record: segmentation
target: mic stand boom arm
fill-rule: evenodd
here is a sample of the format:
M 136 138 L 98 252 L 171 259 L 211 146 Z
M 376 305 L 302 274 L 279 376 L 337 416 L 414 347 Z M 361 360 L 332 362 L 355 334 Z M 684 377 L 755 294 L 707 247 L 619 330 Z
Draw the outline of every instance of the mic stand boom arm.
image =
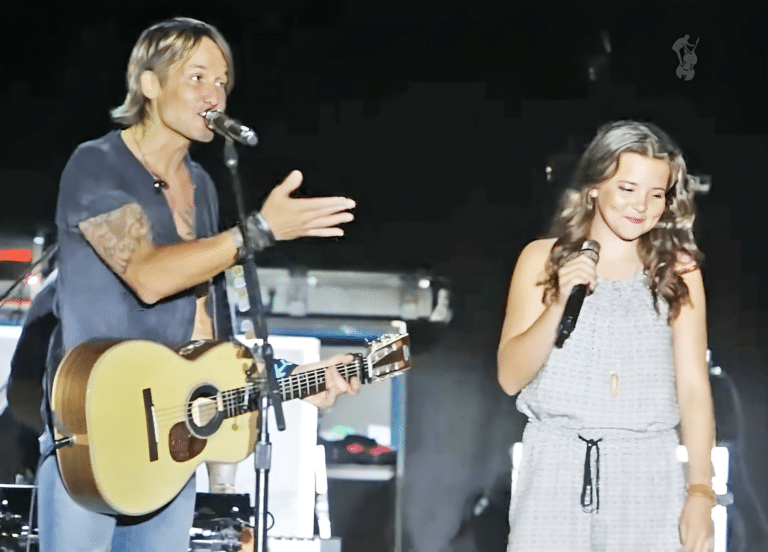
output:
M 278 388 L 273 365 L 273 350 L 268 341 L 267 328 L 254 258 L 251 254 L 242 263 L 245 282 L 250 304 L 250 313 L 256 338 L 262 341 L 261 349 L 252 351 L 255 360 L 259 354 L 265 362 L 267 387 L 260 396 L 260 419 L 261 430 L 254 449 L 254 464 L 256 473 L 254 517 L 255 521 L 255 551 L 260 552 L 267 552 L 267 509 L 268 477 L 271 461 L 271 444 L 269 440 L 267 415 L 270 401 L 274 409 L 276 426 L 281 431 L 285 429 L 285 421 L 282 408 L 282 400 Z M 224 156 L 226 165 L 230 172 L 241 227 L 245 227 L 246 215 L 244 197 L 238 170 L 238 157 L 233 140 L 229 137 L 225 137 Z M 258 377 L 258 371 L 254 371 L 254 375 Z

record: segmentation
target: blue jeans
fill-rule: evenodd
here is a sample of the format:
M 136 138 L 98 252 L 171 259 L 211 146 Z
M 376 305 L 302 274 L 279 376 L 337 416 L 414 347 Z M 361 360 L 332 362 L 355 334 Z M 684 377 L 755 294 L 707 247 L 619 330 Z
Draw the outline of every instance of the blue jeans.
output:
M 106 515 L 85 509 L 72 500 L 61 479 L 55 454 L 50 454 L 42 463 L 37 472 L 38 502 L 38 527 L 41 552 L 126 552 L 130 551 L 145 552 L 188 552 L 190 537 L 189 533 L 193 522 L 196 487 L 194 475 L 173 501 L 163 508 L 154 513 L 139 517 Z M 41 452 L 44 456 L 52 447 L 52 439 L 47 428 L 40 438 Z M 128 485 L 137 483 L 128 481 Z

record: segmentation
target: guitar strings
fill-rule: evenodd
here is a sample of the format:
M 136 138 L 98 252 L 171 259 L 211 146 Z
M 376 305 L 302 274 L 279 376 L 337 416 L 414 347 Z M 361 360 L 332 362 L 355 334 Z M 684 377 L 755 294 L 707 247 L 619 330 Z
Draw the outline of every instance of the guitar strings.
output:
M 219 410 L 220 403 L 229 416 L 247 413 L 247 402 L 249 396 L 257 393 L 255 384 L 248 384 L 244 387 L 221 391 L 218 396 L 206 397 L 200 397 L 207 402 L 188 401 L 185 405 L 179 405 L 155 410 L 155 419 L 158 427 L 166 427 L 170 421 L 171 425 L 190 417 L 195 410 L 202 417 L 215 415 Z M 285 399 L 291 399 L 295 396 L 303 398 L 301 394 L 302 389 L 310 390 L 314 388 L 317 393 L 325 389 L 325 367 L 314 370 L 300 373 L 278 380 L 279 390 Z M 360 375 L 361 360 L 357 359 L 351 363 L 334 365 L 342 377 L 348 380 L 352 377 Z M 246 407 L 242 412 L 237 409 L 241 406 Z
M 251 396 L 259 395 L 255 383 L 248 383 L 244 387 L 221 391 L 214 396 L 198 398 L 185 404 L 154 410 L 154 422 L 160 434 L 164 434 L 169 425 L 173 425 L 193 417 L 193 413 L 197 413 L 199 418 L 207 418 L 205 425 L 213 419 L 220 410 L 225 411 L 227 418 L 251 412 L 256 409 L 251 407 Z M 310 390 L 314 388 L 316 393 L 326 389 L 325 366 L 311 371 L 298 373 L 278 381 L 279 391 L 285 400 L 304 397 L 311 394 Z M 368 360 L 358 356 L 349 364 L 337 364 L 333 366 L 348 381 L 355 376 L 362 377 L 361 369 Z M 302 394 L 303 389 L 308 392 Z
M 191 417 L 194 409 L 202 419 L 208 416 L 211 420 L 219 410 L 219 404 L 229 417 L 246 413 L 252 410 L 248 408 L 248 391 L 243 388 L 223 391 L 217 397 L 208 397 L 206 402 L 197 404 L 193 402 L 187 403 L 186 417 Z M 304 372 L 279 380 L 280 390 L 285 399 L 300 398 L 309 394 L 313 388 L 317 393 L 325 388 L 325 368 L 320 368 L 309 372 Z M 360 361 L 355 361 L 347 365 L 340 364 L 335 366 L 343 377 L 349 379 L 355 375 L 359 375 Z M 302 389 L 306 389 L 309 393 L 301 394 Z
M 280 389 L 283 395 L 290 391 L 291 396 L 288 398 L 293 398 L 294 391 L 298 391 L 297 395 L 301 396 L 302 387 L 308 389 L 315 388 L 317 392 L 325 389 L 325 369 L 321 368 L 315 371 L 299 373 L 286 379 L 279 380 Z M 341 376 L 348 380 L 355 376 L 359 376 L 360 361 L 356 360 L 351 363 L 346 365 L 342 364 L 334 366 L 339 372 Z
M 211 410 L 217 411 L 219 403 L 228 409 L 239 404 L 241 398 L 246 399 L 253 384 L 249 384 L 237 389 L 222 391 L 212 397 L 199 397 L 207 402 L 201 402 L 189 401 L 185 404 L 154 410 L 155 423 L 164 425 L 170 419 L 175 422 L 183 412 L 188 418 L 194 410 L 207 412 Z M 280 391 L 284 396 L 289 392 L 291 400 L 296 393 L 300 396 L 303 388 L 309 389 L 313 388 L 318 392 L 324 389 L 325 383 L 325 366 L 315 370 L 301 373 L 279 380 Z M 353 376 L 360 376 L 360 366 L 365 360 L 357 356 L 350 364 L 340 364 L 333 365 L 347 381 Z

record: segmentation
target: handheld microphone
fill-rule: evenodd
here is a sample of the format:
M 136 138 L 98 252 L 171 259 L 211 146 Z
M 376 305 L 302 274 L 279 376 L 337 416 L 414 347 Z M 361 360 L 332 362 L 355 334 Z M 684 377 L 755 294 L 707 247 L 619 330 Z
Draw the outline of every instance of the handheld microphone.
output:
M 577 284 L 572 290 L 565 307 L 558 333 L 558 337 L 555 343 L 556 347 L 561 348 L 575 327 L 587 290 L 586 284 Z M 588 239 L 584 241 L 580 254 L 586 255 L 597 263 L 600 246 L 598 242 Z
M 209 110 L 204 115 L 208 128 L 225 137 L 228 137 L 250 146 L 254 146 L 258 143 L 258 138 L 255 132 L 250 128 L 236 120 L 230 117 L 220 110 Z

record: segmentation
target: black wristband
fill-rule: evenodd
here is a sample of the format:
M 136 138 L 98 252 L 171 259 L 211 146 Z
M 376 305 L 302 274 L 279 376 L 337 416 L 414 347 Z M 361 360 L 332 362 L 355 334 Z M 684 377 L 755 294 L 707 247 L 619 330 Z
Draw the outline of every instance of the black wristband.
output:
M 242 260 L 275 244 L 275 238 L 268 224 L 258 211 L 256 211 L 247 216 L 245 222 L 240 227 L 243 240 L 242 244 L 238 249 L 238 259 Z

